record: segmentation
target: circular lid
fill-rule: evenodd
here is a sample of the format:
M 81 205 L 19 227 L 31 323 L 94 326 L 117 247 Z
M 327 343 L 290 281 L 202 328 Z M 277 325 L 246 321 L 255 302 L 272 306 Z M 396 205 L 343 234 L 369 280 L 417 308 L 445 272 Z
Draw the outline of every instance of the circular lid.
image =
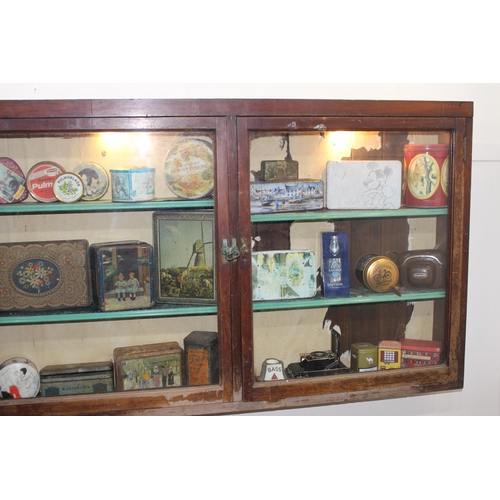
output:
M 59 201 L 66 203 L 76 202 L 82 198 L 84 193 L 84 186 L 83 179 L 77 174 L 73 172 L 64 172 L 55 178 L 53 186 L 54 194 Z
M 40 389 L 40 377 L 36 367 L 30 360 L 23 358 L 11 358 L 0 365 L 0 384 L 1 396 L 4 398 L 12 398 L 14 399 L 36 397 Z
M 397 284 L 399 277 L 399 271 L 397 265 L 389 258 L 381 256 L 376 256 L 368 262 L 363 271 L 363 279 L 366 286 L 373 291 L 378 292 L 385 292 L 390 290 Z
M 81 176 L 84 186 L 84 193 L 82 199 L 84 201 L 94 201 L 102 198 L 107 191 L 109 186 L 109 177 L 105 169 L 97 163 L 91 162 L 86 162 L 78 165 L 74 170 L 74 172 Z
M 26 187 L 26 181 L 24 173 L 16 162 L 10 158 L 4 157 L 0 157 L 0 203 L 4 204 L 20 202 L 24 200 L 28 197 L 28 191 Z
M 56 177 L 65 171 L 63 167 L 56 163 L 51 161 L 44 161 L 36 164 L 31 168 L 26 177 L 28 190 L 32 197 L 41 202 L 54 202 L 58 200 L 54 194 L 53 184 Z
M 404 151 L 416 151 L 420 152 L 424 151 L 445 152 L 449 151 L 450 146 L 447 144 L 408 144 L 404 146 Z
M 182 198 L 189 199 L 195 199 L 202 198 L 212 193 L 214 188 L 214 158 L 212 145 L 205 141 L 199 140 L 184 140 L 176 143 L 166 156 L 164 164 L 164 175 L 166 183 L 173 193 Z

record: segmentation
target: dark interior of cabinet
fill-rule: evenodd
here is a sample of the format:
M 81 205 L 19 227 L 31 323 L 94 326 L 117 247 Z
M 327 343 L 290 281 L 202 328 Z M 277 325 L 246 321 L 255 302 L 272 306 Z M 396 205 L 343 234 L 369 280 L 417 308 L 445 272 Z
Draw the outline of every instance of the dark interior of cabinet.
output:
M 414 305 L 408 302 L 392 302 L 342 306 L 333 306 L 328 308 L 324 318 L 324 323 L 328 320 L 341 328 L 341 352 L 349 349 L 351 344 L 357 342 L 369 342 L 375 345 L 381 340 L 400 340 L 405 337 L 406 327 L 412 316 Z M 365 254 L 385 255 L 390 252 L 403 252 L 407 250 L 410 228 L 407 218 L 390 218 L 343 220 L 335 221 L 335 229 L 348 233 L 350 278 L 351 288 L 362 286 L 356 277 L 354 270 L 356 261 Z M 263 251 L 291 249 L 290 234 L 291 222 L 272 222 L 252 224 L 252 237 L 254 241 L 254 250 Z M 408 143 L 407 133 L 391 132 L 381 132 L 381 148 L 376 150 L 352 149 L 350 155 L 341 160 L 399 160 L 403 165 L 404 145 Z M 444 341 L 444 321 L 445 307 L 444 300 L 436 300 L 434 304 L 434 321 L 432 339 Z M 446 218 L 438 219 L 438 235 L 443 235 L 438 243 L 445 244 L 446 226 Z M 317 283 L 321 283 L 320 275 Z

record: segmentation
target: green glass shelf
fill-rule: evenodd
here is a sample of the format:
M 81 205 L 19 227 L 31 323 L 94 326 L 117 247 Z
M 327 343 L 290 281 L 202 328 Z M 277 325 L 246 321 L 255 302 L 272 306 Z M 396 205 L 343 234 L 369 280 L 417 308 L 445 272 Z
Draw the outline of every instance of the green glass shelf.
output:
M 9 312 L 0 314 L 0 326 L 30 324 L 60 323 L 71 322 L 104 321 L 127 319 L 160 318 L 163 317 L 186 316 L 205 315 L 213 315 L 217 313 L 217 305 L 196 305 L 192 306 L 180 305 L 175 305 L 157 304 L 149 309 L 114 311 L 100 311 L 93 307 L 52 311 Z
M 427 217 L 445 215 L 449 212 L 445 206 L 444 208 L 407 208 L 387 210 L 338 210 L 334 211 L 328 210 L 324 210 L 300 212 L 292 212 L 257 214 L 251 215 L 251 222 L 258 222 L 301 221 L 316 221 L 327 220 L 379 218 L 408 217 Z
M 389 302 L 409 302 L 442 299 L 446 297 L 445 289 L 437 289 L 401 290 L 401 297 L 394 292 L 378 293 L 374 293 L 364 288 L 351 289 L 351 293 L 350 297 L 340 298 L 325 298 L 319 294 L 313 298 L 303 299 L 290 299 L 267 301 L 253 301 L 253 311 L 267 311 L 289 309 L 295 309 L 316 308 L 336 306 Z
M 185 200 L 178 198 L 167 198 L 144 202 L 139 202 L 129 203 L 106 201 L 67 203 L 56 202 L 52 203 L 30 202 L 26 202 L 0 205 L 0 215 L 35 214 L 62 213 L 97 212 L 136 211 L 144 211 L 181 208 L 189 209 L 194 208 L 208 208 L 213 209 L 214 205 L 214 199 Z

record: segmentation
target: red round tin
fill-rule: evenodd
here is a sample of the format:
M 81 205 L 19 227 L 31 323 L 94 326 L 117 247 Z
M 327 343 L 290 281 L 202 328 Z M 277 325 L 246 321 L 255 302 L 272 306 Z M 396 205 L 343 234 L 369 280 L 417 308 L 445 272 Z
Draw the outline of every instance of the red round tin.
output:
M 445 144 L 421 145 L 412 145 L 404 145 L 404 187 L 403 202 L 405 206 L 414 207 L 442 207 L 447 206 L 448 188 L 448 181 L 449 145 Z
M 64 168 L 55 162 L 48 161 L 44 161 L 36 164 L 31 168 L 26 177 L 28 190 L 32 197 L 41 202 L 54 202 L 58 200 L 54 193 L 53 187 L 56 177 L 65 172 Z

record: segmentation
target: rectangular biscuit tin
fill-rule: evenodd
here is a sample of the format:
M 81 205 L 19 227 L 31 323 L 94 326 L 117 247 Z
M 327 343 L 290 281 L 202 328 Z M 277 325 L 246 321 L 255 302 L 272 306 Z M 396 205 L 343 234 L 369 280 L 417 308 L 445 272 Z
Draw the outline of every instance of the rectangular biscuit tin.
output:
M 59 396 L 79 394 L 110 392 L 114 390 L 114 386 L 113 365 L 111 361 L 106 362 L 84 363 L 51 365 L 45 367 L 40 371 L 41 391 L 42 396 Z
M 115 348 L 113 352 L 113 356 L 115 371 L 115 379 L 116 389 L 123 391 L 141 389 L 153 389 L 177 387 L 184 385 L 184 357 L 183 350 L 176 341 L 161 343 L 121 347 Z
M 307 250 L 280 250 L 276 251 L 261 251 L 252 253 L 252 276 L 253 300 L 257 301 L 274 300 L 282 300 L 300 298 L 309 298 L 315 296 L 317 288 L 316 279 L 316 264 L 314 252 Z
M 401 208 L 402 190 L 402 165 L 400 161 L 392 160 L 377 160 L 375 161 L 328 161 L 326 167 L 326 207 L 333 210 L 351 209 L 368 210 L 397 209 Z
M 317 210 L 324 208 L 324 188 L 322 180 L 299 180 L 294 181 L 272 182 L 250 182 L 251 213 L 272 213 Z
M 147 243 L 138 241 L 122 241 L 124 242 L 96 243 L 90 246 L 90 259 L 92 271 L 92 284 L 94 303 L 103 311 L 109 311 L 150 308 L 154 303 L 153 255 L 153 247 Z
M 91 302 L 91 281 L 87 240 L 68 240 L 62 241 L 28 242 L 4 244 L 0 245 L 0 298 L 0 310 L 6 311 L 55 310 L 89 306 Z

